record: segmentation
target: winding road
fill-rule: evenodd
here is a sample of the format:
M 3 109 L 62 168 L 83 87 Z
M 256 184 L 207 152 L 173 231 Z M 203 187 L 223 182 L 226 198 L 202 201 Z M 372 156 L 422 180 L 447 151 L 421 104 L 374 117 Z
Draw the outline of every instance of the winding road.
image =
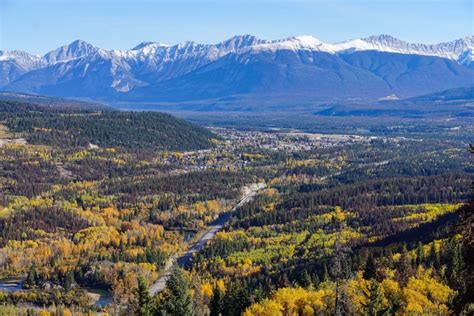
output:
M 188 265 L 192 259 L 195 253 L 197 253 L 203 249 L 207 242 L 215 237 L 216 233 L 220 231 L 223 227 L 231 218 L 236 209 L 250 201 L 257 193 L 257 191 L 266 187 L 265 183 L 258 183 L 251 186 L 249 190 L 239 202 L 231 210 L 224 212 L 215 220 L 208 225 L 202 236 L 191 245 L 188 250 L 177 257 L 174 257 L 170 259 L 165 267 L 163 275 L 150 287 L 150 294 L 154 295 L 162 291 L 166 287 L 166 283 L 170 276 L 173 268 L 176 264 L 180 267 L 184 267 Z

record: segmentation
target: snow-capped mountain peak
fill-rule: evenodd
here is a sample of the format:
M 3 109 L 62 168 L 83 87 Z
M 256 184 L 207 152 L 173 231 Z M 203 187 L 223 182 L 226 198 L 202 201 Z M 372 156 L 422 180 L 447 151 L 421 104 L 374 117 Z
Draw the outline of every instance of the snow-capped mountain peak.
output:
M 10 51 L 4 50 L 0 50 L 0 60 L 8 60 L 27 61 L 34 60 L 38 61 L 41 60 L 41 56 L 35 55 L 30 54 L 24 51 L 16 50 Z
M 54 50 L 50 52 L 43 56 L 43 57 L 49 64 L 53 64 L 57 62 L 70 60 L 94 54 L 100 50 L 99 48 L 94 46 L 91 44 L 81 40 L 76 40 L 69 44 L 70 45 L 65 45 Z
M 436 44 L 428 44 L 410 43 L 399 39 L 389 35 L 381 34 L 383 35 L 377 35 L 366 38 L 353 40 L 331 45 L 336 52 L 356 51 L 373 50 L 385 52 L 420 55 L 429 56 L 433 56 L 455 60 L 461 63 L 470 63 L 473 59 L 466 58 L 466 53 L 474 49 L 474 36 L 468 36 L 454 41 Z
M 367 42 L 378 44 L 380 43 L 384 43 L 389 46 L 404 45 L 408 43 L 390 35 L 386 34 L 380 34 L 378 35 L 373 35 L 369 37 L 361 39 Z
M 301 46 L 308 47 L 317 47 L 321 45 L 322 43 L 320 40 L 310 35 L 304 35 L 300 36 L 297 36 L 290 39 L 293 41 L 298 42 Z
M 310 35 L 301 35 L 303 36 L 298 36 L 286 38 L 286 39 L 270 41 L 262 41 L 253 45 L 248 47 L 244 52 L 251 50 L 259 51 L 266 50 L 272 51 L 283 50 L 294 50 L 292 51 L 301 50 L 309 50 L 324 51 L 328 50 L 325 46 L 325 44 L 318 39 Z
M 241 49 L 260 44 L 266 43 L 268 41 L 259 39 L 255 36 L 246 34 L 247 35 L 241 35 L 235 36 L 229 39 L 215 45 L 217 49 L 226 51 L 227 52 L 235 52 Z
M 14 62 L 25 70 L 29 70 L 38 68 L 46 65 L 45 61 L 43 60 L 41 56 L 35 55 L 30 54 L 26 52 L 18 50 L 8 51 L 0 50 L 0 62 L 3 61 L 5 62 L 8 61 Z
M 143 42 L 131 49 L 132 50 L 141 50 L 148 47 L 169 47 L 170 45 L 165 44 L 157 42 L 150 41 L 146 41 L 144 42 Z

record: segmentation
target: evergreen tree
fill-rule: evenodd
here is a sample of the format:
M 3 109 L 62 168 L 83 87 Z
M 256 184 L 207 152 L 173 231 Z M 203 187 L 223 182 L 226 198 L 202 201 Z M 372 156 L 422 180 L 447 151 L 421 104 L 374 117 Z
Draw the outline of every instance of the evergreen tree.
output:
M 376 267 L 375 260 L 372 254 L 370 254 L 366 262 L 365 267 L 363 274 L 363 277 L 368 280 L 373 279 L 375 279 L 376 275 Z
M 449 261 L 448 270 L 450 274 L 450 279 L 452 280 L 456 280 L 459 276 L 462 266 L 462 260 L 461 253 L 459 245 L 455 242 L 452 242 L 450 246 L 449 257 Z
M 167 282 L 167 289 L 170 294 L 162 309 L 161 313 L 165 315 L 182 316 L 190 316 L 194 315 L 193 299 L 191 295 L 191 291 L 189 282 L 181 269 L 176 266 L 173 270 L 171 275 Z
M 421 242 L 419 241 L 417 245 L 416 254 L 416 264 L 417 266 L 422 264 L 422 263 L 424 256 L 423 246 Z
M 223 298 L 224 296 L 221 290 L 217 287 L 215 287 L 213 291 L 213 295 L 210 304 L 210 315 L 213 316 L 217 316 L 221 315 L 223 307 Z
M 396 315 L 402 306 L 402 300 L 400 296 L 401 295 L 392 295 L 388 297 L 388 307 L 385 312 L 384 315 Z
M 151 297 L 148 289 L 148 285 L 145 279 L 141 275 L 138 279 L 138 283 L 137 287 L 134 291 L 134 299 L 132 304 L 136 315 L 143 316 L 148 316 L 152 314 L 152 308 Z
M 411 263 L 409 258 L 407 249 L 406 244 L 403 244 L 401 255 L 399 262 L 399 271 L 398 269 L 399 274 L 399 278 L 402 285 L 406 285 L 406 284 L 411 273 Z
M 64 288 L 66 291 L 70 291 L 72 288 L 72 286 L 75 282 L 74 276 L 74 272 L 75 271 L 71 270 L 67 273 L 64 284 Z
M 282 273 L 284 274 L 280 275 L 278 282 L 279 287 L 288 287 L 290 284 L 290 282 L 286 273 Z
M 331 272 L 333 279 L 335 282 L 335 315 L 346 315 L 350 312 L 349 300 L 347 296 L 346 291 L 344 284 L 344 280 L 350 277 L 350 272 L 348 268 L 350 264 L 347 259 L 347 249 L 341 246 L 340 238 L 340 234 L 337 234 L 334 246 L 334 255 L 331 262 Z
M 238 281 L 233 282 L 228 289 L 225 294 L 223 306 L 223 310 L 226 316 L 240 316 L 247 307 L 251 305 L 251 301 L 249 293 L 245 283 L 242 283 L 239 279 Z
M 391 248 L 389 248 L 385 250 L 385 258 L 389 260 L 385 260 L 385 263 L 391 268 L 393 268 L 393 261 L 391 260 L 393 253 Z
M 315 287 L 316 287 L 320 284 L 320 280 L 318 275 L 316 273 L 313 278 L 314 282 L 313 282 Z
M 194 276 L 192 282 L 193 280 L 194 297 L 193 295 L 194 311 L 195 315 L 204 316 L 209 316 L 210 314 L 210 310 L 209 308 L 210 302 L 207 298 L 202 291 L 201 284 L 202 284 L 201 280 L 199 276 Z
M 383 295 L 380 286 L 378 282 L 372 279 L 368 288 L 368 291 L 364 293 L 367 299 L 367 303 L 364 306 L 365 315 L 371 316 L 375 316 L 383 314 L 383 305 L 382 307 Z
M 355 307 L 352 302 L 347 292 L 347 288 L 346 284 L 344 284 L 339 287 L 338 293 L 338 302 L 336 306 L 336 310 L 335 314 L 338 315 L 355 315 Z
M 252 293 L 252 304 L 255 303 L 257 303 L 261 301 L 265 298 L 265 291 L 262 285 L 263 284 L 258 284 L 257 286 Z
M 435 243 L 433 242 L 431 245 L 429 258 L 430 262 L 430 263 L 438 272 L 441 267 L 441 262 L 439 252 L 436 251 Z
M 265 279 L 264 287 L 266 292 L 268 293 L 272 292 L 275 288 L 275 286 L 271 277 L 267 276 Z
M 302 272 L 301 276 L 301 280 L 300 282 L 302 287 L 307 288 L 307 289 L 312 287 L 313 286 L 313 282 L 311 277 L 309 273 L 308 273 L 306 269 Z
M 465 280 L 461 279 L 461 274 L 463 267 L 463 261 L 460 244 L 454 239 L 450 244 L 449 256 L 448 267 L 448 273 L 449 281 L 450 285 L 460 293 L 464 293 L 465 289 Z
M 30 269 L 27 275 L 27 277 L 24 283 L 23 282 L 23 287 L 27 289 L 31 288 L 35 286 L 38 278 L 35 266 L 33 265 Z
M 330 278 L 327 266 L 328 265 L 324 264 L 323 271 L 323 282 L 329 281 L 330 279 Z

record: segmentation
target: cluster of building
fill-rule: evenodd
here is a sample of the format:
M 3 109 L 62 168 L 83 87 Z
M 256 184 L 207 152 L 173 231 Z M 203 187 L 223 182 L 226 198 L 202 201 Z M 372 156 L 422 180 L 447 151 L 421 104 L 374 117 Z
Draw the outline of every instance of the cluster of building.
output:
M 213 132 L 220 136 L 221 139 L 215 148 L 203 150 L 185 152 L 173 153 L 168 154 L 163 160 L 164 164 L 184 169 L 187 171 L 195 171 L 208 169 L 210 168 L 220 170 L 239 170 L 251 164 L 256 161 L 267 159 L 270 154 L 275 152 L 290 153 L 295 152 L 310 151 L 319 148 L 371 141 L 375 137 L 367 137 L 355 135 L 340 135 L 318 134 L 305 133 L 296 131 L 268 131 L 242 130 L 222 128 L 210 128 Z

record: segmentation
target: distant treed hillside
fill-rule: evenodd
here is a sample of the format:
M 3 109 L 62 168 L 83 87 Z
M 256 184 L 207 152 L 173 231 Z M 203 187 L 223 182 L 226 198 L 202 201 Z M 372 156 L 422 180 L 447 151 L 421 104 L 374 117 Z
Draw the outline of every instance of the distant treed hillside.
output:
M 474 100 L 474 85 L 469 87 L 462 87 L 451 89 L 446 90 L 431 94 L 421 96 L 417 97 L 411 98 L 411 101 L 449 101 L 470 100 Z
M 25 103 L 37 105 L 44 107 L 52 108 L 70 111 L 75 110 L 83 110 L 96 111 L 113 110 L 108 106 L 100 103 L 80 101 L 79 100 L 59 98 L 38 95 L 18 93 L 6 92 L 0 92 L 0 102 L 7 101 L 13 101 L 21 103 Z
M 100 147 L 120 147 L 128 149 L 154 149 L 177 150 L 192 150 L 212 147 L 211 139 L 216 136 L 208 130 L 167 114 L 155 112 L 129 112 L 107 111 L 100 112 L 88 111 L 60 111 L 29 104 L 6 102 L 0 102 L 0 120 L 5 122 L 10 131 L 24 136 L 29 143 L 56 146 L 83 146 L 96 145 Z

